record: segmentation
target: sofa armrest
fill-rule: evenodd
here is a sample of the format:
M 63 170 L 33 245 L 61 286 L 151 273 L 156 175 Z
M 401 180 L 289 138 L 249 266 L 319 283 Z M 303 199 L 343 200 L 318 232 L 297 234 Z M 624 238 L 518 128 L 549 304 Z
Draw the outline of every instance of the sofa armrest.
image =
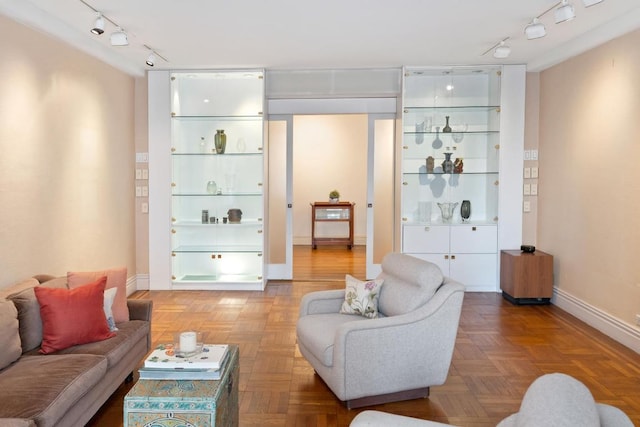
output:
M 329 290 L 312 292 L 303 296 L 300 305 L 299 317 L 314 314 L 338 313 L 344 301 L 345 295 L 345 289 L 340 290 Z
M 129 310 L 130 320 L 140 320 L 151 321 L 152 316 L 153 302 L 152 300 L 138 299 L 127 299 L 127 305 Z

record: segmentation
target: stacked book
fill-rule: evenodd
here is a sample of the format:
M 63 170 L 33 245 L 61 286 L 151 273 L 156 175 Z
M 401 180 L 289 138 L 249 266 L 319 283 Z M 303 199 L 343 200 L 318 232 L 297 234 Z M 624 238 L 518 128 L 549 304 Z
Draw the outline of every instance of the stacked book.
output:
M 143 380 L 219 380 L 223 374 L 228 353 L 228 345 L 216 345 L 204 344 L 201 351 L 196 354 L 186 357 L 175 353 L 172 344 L 158 346 L 146 359 L 143 367 L 139 369 L 140 379 Z

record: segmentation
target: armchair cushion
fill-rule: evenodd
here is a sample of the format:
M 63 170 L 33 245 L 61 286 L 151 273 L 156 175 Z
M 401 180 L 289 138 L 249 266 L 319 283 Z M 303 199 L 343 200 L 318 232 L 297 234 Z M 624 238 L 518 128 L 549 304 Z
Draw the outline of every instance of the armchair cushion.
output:
M 336 330 L 342 325 L 349 322 L 360 321 L 367 321 L 364 317 L 358 315 L 330 313 L 328 314 L 318 314 L 301 317 L 298 322 L 297 328 L 298 338 L 298 342 L 304 344 L 312 354 L 316 355 L 323 365 L 329 367 L 333 366 L 334 345 Z
M 345 300 L 340 309 L 340 313 L 345 314 L 357 314 L 369 318 L 374 318 L 378 317 L 378 304 L 380 289 L 384 280 L 380 279 L 365 281 L 361 281 L 352 276 L 347 274 L 345 279 L 346 283 Z
M 444 283 L 444 276 L 437 265 L 417 258 L 398 253 L 388 253 L 382 261 L 382 272 L 379 276 L 385 283 L 380 292 L 379 301 L 379 311 L 386 316 L 391 316 L 409 313 L 421 306 L 431 299 L 437 290 Z

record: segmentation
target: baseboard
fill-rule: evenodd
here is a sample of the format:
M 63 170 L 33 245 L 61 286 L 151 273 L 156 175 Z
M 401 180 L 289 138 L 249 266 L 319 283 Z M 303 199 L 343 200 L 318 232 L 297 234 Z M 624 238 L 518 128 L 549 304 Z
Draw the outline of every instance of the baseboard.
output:
M 127 279 L 127 295 L 131 295 L 133 293 L 138 290 L 149 290 L 149 274 L 138 274 L 134 276 Z
M 629 324 L 589 304 L 558 288 L 554 288 L 554 294 L 551 301 L 555 305 L 574 316 L 618 342 L 640 354 L 640 329 Z

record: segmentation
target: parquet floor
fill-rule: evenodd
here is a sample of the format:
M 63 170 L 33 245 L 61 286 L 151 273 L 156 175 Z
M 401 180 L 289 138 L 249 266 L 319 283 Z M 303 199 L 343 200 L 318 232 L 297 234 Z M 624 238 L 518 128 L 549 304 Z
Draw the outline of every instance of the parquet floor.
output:
M 495 426 L 501 419 L 517 410 L 525 390 L 533 380 L 544 373 L 563 372 L 578 378 L 588 386 L 598 401 L 615 405 L 622 409 L 640 426 L 640 355 L 617 343 L 554 306 L 513 306 L 494 293 L 466 293 L 459 331 L 449 376 L 444 386 L 432 387 L 430 398 L 382 405 L 373 408 L 394 413 L 470 427 Z M 174 332 L 196 329 L 203 332 L 207 342 L 237 343 L 240 347 L 240 426 L 345 427 L 361 409 L 348 410 L 340 404 L 296 349 L 295 328 L 300 297 L 313 290 L 342 288 L 344 273 L 363 277 L 363 248 L 354 250 L 321 248 L 311 257 L 310 248 L 297 248 L 294 276 L 302 280 L 269 283 L 264 292 L 152 291 L 136 292 L 134 298 L 150 298 L 154 300 L 152 335 L 154 344 L 171 340 Z M 122 426 L 122 400 L 131 385 L 123 385 L 91 422 L 91 426 Z M 311 268 L 310 263 L 316 264 L 314 273 L 324 280 L 313 282 L 309 272 L 297 271 Z M 306 257 L 314 260 L 301 261 Z

